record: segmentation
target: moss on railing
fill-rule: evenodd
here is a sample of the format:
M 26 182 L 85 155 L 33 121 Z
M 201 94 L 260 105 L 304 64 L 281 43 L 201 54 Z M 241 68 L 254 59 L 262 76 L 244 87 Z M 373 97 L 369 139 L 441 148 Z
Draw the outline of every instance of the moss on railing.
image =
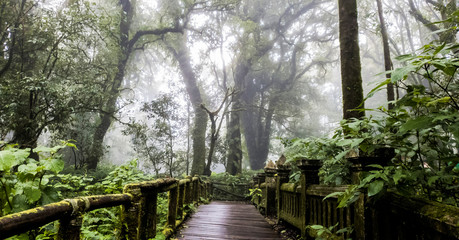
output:
M 155 180 L 129 184 L 124 187 L 123 194 L 113 194 L 92 196 L 69 199 L 1 217 L 0 218 L 0 227 L 1 239 L 9 237 L 26 232 L 56 220 L 60 221 L 57 239 L 63 239 L 67 240 L 80 239 L 82 216 L 85 212 L 91 211 L 97 209 L 122 205 L 121 219 L 122 223 L 121 236 L 122 239 L 145 239 L 154 238 L 156 234 L 157 208 L 157 199 L 158 193 L 164 192 L 168 192 L 168 210 L 167 223 L 165 229 L 166 236 L 172 234 L 183 220 L 185 214 L 182 207 L 186 204 L 199 203 L 199 199 L 209 199 L 211 183 L 204 182 L 198 177 L 189 177 L 180 181 L 172 178 L 160 179 Z

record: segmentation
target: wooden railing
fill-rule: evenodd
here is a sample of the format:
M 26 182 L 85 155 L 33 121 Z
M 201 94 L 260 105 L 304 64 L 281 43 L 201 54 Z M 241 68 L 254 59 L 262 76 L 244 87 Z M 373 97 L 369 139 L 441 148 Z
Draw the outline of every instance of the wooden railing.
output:
M 346 208 L 337 208 L 338 202 L 336 197 L 330 197 L 324 200 L 325 196 L 335 192 L 344 192 L 348 186 L 327 186 L 319 184 L 318 171 L 320 167 L 320 161 L 312 160 L 302 160 L 298 166 L 301 171 L 301 178 L 299 184 L 288 183 L 290 168 L 283 166 L 279 166 L 275 169 L 265 169 L 265 174 L 259 174 L 253 178 L 253 188 L 260 188 L 261 195 L 254 195 L 252 201 L 264 214 L 274 216 L 280 221 L 284 221 L 299 229 L 304 238 L 308 239 L 315 233 L 306 226 L 321 225 L 325 227 L 336 226 L 335 229 L 354 228 L 352 234 L 346 232 L 345 236 L 354 239 L 459 239 L 459 208 L 421 199 L 404 197 L 394 192 L 388 192 L 380 200 L 372 199 L 363 194 L 350 206 Z M 366 160 L 362 158 L 353 160 L 352 174 L 353 184 L 358 183 L 359 177 L 364 171 L 368 171 Z
M 167 233 L 172 233 L 184 218 L 184 208 L 185 204 L 196 203 L 203 199 L 208 199 L 210 195 L 211 183 L 202 181 L 199 177 L 190 177 L 180 180 L 167 178 L 124 185 L 123 194 L 112 194 L 82 197 L 71 199 L 67 199 L 54 203 L 1 217 L 0 220 L 0 239 L 2 239 L 21 234 L 54 221 L 59 220 L 59 227 L 57 239 L 71 240 L 80 238 L 80 231 L 84 213 L 97 209 L 117 206 L 122 205 L 121 217 L 122 225 L 120 239 L 145 239 L 154 238 L 156 234 L 157 208 L 157 199 L 159 193 L 168 192 L 168 198 Z

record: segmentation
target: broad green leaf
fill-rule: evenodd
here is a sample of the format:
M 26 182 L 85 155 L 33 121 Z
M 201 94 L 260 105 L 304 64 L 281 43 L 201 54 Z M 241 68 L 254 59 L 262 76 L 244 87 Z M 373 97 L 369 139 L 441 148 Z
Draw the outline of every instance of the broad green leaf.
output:
M 336 192 L 329 194 L 325 197 L 324 196 L 323 201 L 327 199 L 328 198 L 341 196 L 345 193 L 343 192 Z
M 29 155 L 29 150 L 31 149 L 21 149 L 11 148 L 6 150 L 0 151 L 0 171 L 9 171 L 13 166 L 17 165 L 26 160 Z
M 368 196 L 373 196 L 377 194 L 382 190 L 384 186 L 384 182 L 381 180 L 377 180 L 375 181 L 370 183 L 368 187 Z
M 17 161 L 14 155 L 11 151 L 6 150 L 4 151 L 0 151 L 0 171 L 9 171 L 11 168 L 12 167 L 20 163 Z
M 42 194 L 40 189 L 39 188 L 34 186 L 32 186 L 24 188 L 24 193 L 27 198 L 28 202 L 32 204 L 39 200 L 41 198 L 41 194 Z
M 65 164 L 63 160 L 52 158 L 50 159 L 45 159 L 41 161 L 43 165 L 44 167 L 45 165 L 45 169 L 49 170 L 55 173 L 57 173 L 61 172 L 64 168 Z
M 398 168 L 392 176 L 395 184 L 397 185 L 399 181 L 403 176 L 402 170 L 399 169 Z
M 317 230 L 325 228 L 321 225 L 310 225 L 309 227 L 312 229 Z
M 416 129 L 423 129 L 428 128 L 434 125 L 433 123 L 433 119 L 431 117 L 427 116 L 422 116 L 415 119 L 410 119 L 401 126 L 400 129 L 401 132 L 405 132 Z
M 402 55 L 395 57 L 396 60 L 401 61 L 405 61 L 413 59 L 413 55 L 411 54 L 404 54 L 406 55 Z

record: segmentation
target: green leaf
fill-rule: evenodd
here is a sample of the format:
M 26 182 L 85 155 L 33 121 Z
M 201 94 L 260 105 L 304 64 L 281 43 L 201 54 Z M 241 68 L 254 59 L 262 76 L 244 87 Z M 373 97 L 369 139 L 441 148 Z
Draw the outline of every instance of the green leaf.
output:
M 395 184 L 397 185 L 399 181 L 403 176 L 402 170 L 399 169 L 398 168 L 392 176 Z
M 52 158 L 50 159 L 45 159 L 41 161 L 43 165 L 46 169 L 51 171 L 55 173 L 59 173 L 60 172 L 64 169 L 65 164 L 63 160 Z
M 342 196 L 344 193 L 345 192 L 336 192 L 329 194 L 323 198 L 323 201 L 327 199 L 327 198 L 336 197 Z
M 308 227 L 315 230 L 319 230 L 325 228 L 321 225 L 311 225 Z
M 376 181 L 370 183 L 368 187 L 368 196 L 373 196 L 377 194 L 383 189 L 384 185 L 384 181 L 380 180 L 376 180 Z
M 401 125 L 400 130 L 402 132 L 406 132 L 415 129 L 425 129 L 430 127 L 434 125 L 433 123 L 433 119 L 431 117 L 427 116 L 422 116 L 414 119 L 410 119 L 403 124 Z
M 9 171 L 12 167 L 17 165 L 26 160 L 30 153 L 29 154 L 30 149 L 21 149 L 11 148 L 1 151 L 0 152 L 0 171 Z
M 39 188 L 34 186 L 32 186 L 24 188 L 24 193 L 27 198 L 28 202 L 32 204 L 39 200 L 41 198 L 41 194 L 42 194 L 40 189 Z

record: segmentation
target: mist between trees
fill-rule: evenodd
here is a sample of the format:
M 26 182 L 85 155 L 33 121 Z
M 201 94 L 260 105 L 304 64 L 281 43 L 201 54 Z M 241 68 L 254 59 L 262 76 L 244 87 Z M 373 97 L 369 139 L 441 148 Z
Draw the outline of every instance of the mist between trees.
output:
M 414 52 L 431 41 L 455 43 L 456 31 L 444 30 L 455 26 L 455 21 L 447 21 L 456 10 L 456 1 L 388 0 L 375 1 L 297 0 L 288 1 L 270 0 L 118 0 L 114 1 L 92 0 L 0 0 L 0 33 L 2 46 L 0 64 L 0 148 L 7 143 L 17 143 L 20 148 L 34 148 L 38 145 L 56 145 L 59 141 L 72 139 L 77 147 L 62 151 L 68 167 L 93 169 L 106 164 L 121 164 L 138 157 L 139 169 L 158 175 L 209 174 L 213 171 L 236 174 L 245 169 L 262 169 L 268 159 L 276 160 L 283 150 L 280 138 L 301 138 L 330 135 L 343 117 L 347 110 L 358 107 L 367 93 L 386 78 L 382 73 L 405 64 L 384 55 L 397 56 Z M 344 29 L 338 26 L 344 15 L 338 14 L 338 2 L 345 8 L 358 9 L 358 18 Z M 387 103 L 386 93 L 382 91 L 365 102 L 365 108 L 374 108 Z M 353 37 L 357 56 L 345 57 L 343 41 Z M 353 84 L 357 83 L 363 91 L 346 86 L 342 92 L 341 73 Z M 428 82 L 416 75 L 409 75 L 409 80 L 416 84 L 428 86 Z M 406 92 L 401 87 L 395 89 L 395 97 L 402 97 Z M 342 60 L 348 61 L 340 66 L 340 43 Z M 358 105 L 346 106 L 352 100 Z M 360 111 L 354 118 L 366 114 Z

